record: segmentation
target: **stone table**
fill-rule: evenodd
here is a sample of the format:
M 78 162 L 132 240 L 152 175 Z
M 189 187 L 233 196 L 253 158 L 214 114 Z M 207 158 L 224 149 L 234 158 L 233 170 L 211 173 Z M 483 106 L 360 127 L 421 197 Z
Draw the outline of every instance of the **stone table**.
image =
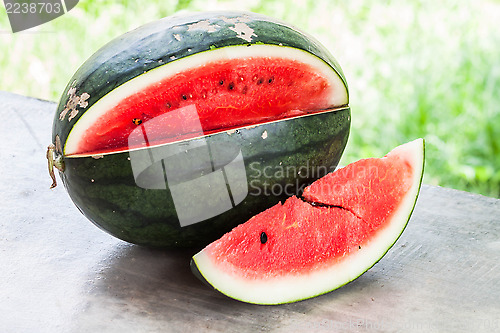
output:
M 1 176 L 0 191 L 0 332 L 199 332 L 204 331 L 253 332 L 257 331 L 300 332 L 337 331 L 352 332 L 500 332 L 500 200 L 449 189 L 424 185 L 413 215 L 405 232 L 383 259 L 358 279 L 335 291 L 319 297 L 287 305 L 273 306 L 251 305 L 232 300 L 207 288 L 190 273 L 189 263 L 192 250 L 155 250 L 127 244 L 106 234 L 87 221 L 71 202 L 63 186 L 51 190 L 45 155 L 46 149 L 51 140 L 51 125 L 56 104 L 0 91 L 0 117 L 2 121 L 0 157 Z

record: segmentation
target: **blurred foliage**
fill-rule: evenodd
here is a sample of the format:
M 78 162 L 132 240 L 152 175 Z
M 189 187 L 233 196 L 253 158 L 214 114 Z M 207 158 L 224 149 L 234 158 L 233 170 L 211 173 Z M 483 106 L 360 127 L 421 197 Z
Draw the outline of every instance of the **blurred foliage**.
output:
M 351 135 L 342 163 L 346 164 L 363 157 L 383 155 L 395 146 L 418 137 L 425 137 L 427 145 L 426 171 L 424 182 L 493 196 L 500 197 L 500 37 L 497 20 L 500 15 L 500 2 L 489 0 L 395 1 L 387 0 L 375 2 L 364 0 L 250 0 L 244 3 L 226 0 L 153 0 L 149 1 L 81 0 L 77 6 L 67 14 L 48 23 L 25 32 L 11 34 L 5 10 L 0 8 L 0 89 L 17 93 L 56 101 L 72 75 L 85 59 L 112 38 L 147 22 L 182 11 L 230 9 L 254 11 L 284 20 L 312 34 L 331 50 L 341 64 L 349 83 L 353 119 Z

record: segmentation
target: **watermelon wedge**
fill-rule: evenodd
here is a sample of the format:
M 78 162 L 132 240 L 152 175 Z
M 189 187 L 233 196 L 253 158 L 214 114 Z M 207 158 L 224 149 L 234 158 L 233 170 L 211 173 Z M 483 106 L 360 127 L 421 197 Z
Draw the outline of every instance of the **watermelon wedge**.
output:
M 424 139 L 418 139 L 394 149 L 383 158 L 372 158 L 360 160 L 323 177 L 306 188 L 301 199 L 294 196 L 255 216 L 245 223 L 240 225 L 196 254 L 191 261 L 192 270 L 199 278 L 227 296 L 249 303 L 266 304 L 288 303 L 309 298 L 329 292 L 357 278 L 380 260 L 396 241 L 405 228 L 414 208 L 423 176 L 424 156 Z

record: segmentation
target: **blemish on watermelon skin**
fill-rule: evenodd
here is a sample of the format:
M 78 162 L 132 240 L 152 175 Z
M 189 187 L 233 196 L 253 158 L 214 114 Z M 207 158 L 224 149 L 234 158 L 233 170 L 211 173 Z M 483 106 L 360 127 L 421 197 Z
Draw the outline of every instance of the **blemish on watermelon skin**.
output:
M 229 18 L 225 16 L 219 16 L 218 18 L 222 20 L 226 23 L 233 24 L 235 24 L 239 22 L 246 23 L 251 22 L 251 18 L 247 15 L 244 15 L 236 17 L 232 18 Z
M 236 37 L 240 38 L 250 43 L 253 39 L 253 37 L 257 37 L 259 36 L 254 33 L 254 30 L 245 23 L 243 22 L 238 22 L 237 24 L 236 22 L 234 27 L 229 27 L 229 29 L 237 33 Z
M 55 140 L 55 148 L 56 148 L 55 152 L 59 154 L 62 154 L 62 147 L 60 137 L 59 135 L 56 135 Z
M 88 93 L 82 93 L 79 97 L 76 93 L 76 87 L 73 87 L 68 90 L 67 94 L 69 97 L 64 109 L 60 112 L 59 118 L 62 122 L 66 116 L 68 112 L 70 113 L 67 121 L 71 121 L 78 113 L 77 107 L 85 108 L 89 105 L 87 100 L 91 97 Z
M 204 30 L 208 32 L 216 32 L 220 27 L 219 25 L 215 24 L 211 24 L 209 20 L 202 20 L 195 23 L 188 25 L 188 30 L 186 31 L 200 30 Z

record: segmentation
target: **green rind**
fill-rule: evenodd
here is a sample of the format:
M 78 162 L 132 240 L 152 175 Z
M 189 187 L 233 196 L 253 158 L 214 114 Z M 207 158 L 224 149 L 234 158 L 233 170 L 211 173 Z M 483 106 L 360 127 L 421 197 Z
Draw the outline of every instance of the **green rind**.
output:
M 199 223 L 180 228 L 179 222 L 169 188 L 162 190 L 145 189 L 136 185 L 130 160 L 131 152 L 126 152 L 106 155 L 101 158 L 83 157 L 65 158 L 65 171 L 60 173 L 64 183 L 72 199 L 83 214 L 99 227 L 122 240 L 143 245 L 161 247 L 182 247 L 203 246 L 217 239 L 237 225 L 246 221 L 252 216 L 286 198 L 293 194 L 300 194 L 302 188 L 335 168 L 342 154 L 348 138 L 350 125 L 350 108 L 267 123 L 239 129 L 233 132 L 221 132 L 201 138 L 194 139 L 172 144 L 181 145 L 198 140 L 206 140 L 207 144 L 215 147 L 229 144 L 241 149 L 246 169 L 246 176 L 249 182 L 254 181 L 247 197 L 234 208 L 218 216 Z M 287 186 L 288 191 L 274 195 L 263 195 L 264 182 L 268 183 L 267 188 L 283 188 Z M 281 170 L 299 170 L 302 174 L 286 173 L 282 176 L 274 174 L 264 174 L 263 170 L 276 170 L 277 166 Z M 197 191 L 193 189 L 193 203 L 197 200 L 210 200 L 210 198 L 197 198 Z M 149 148 L 152 152 L 164 148 L 160 147 Z
M 408 217 L 398 236 L 394 240 L 387 248 L 385 252 L 375 261 L 368 267 L 359 274 L 348 280 L 344 281 L 344 283 L 339 284 L 324 291 L 313 295 L 285 302 L 265 303 L 265 305 L 277 305 L 297 302 L 309 299 L 329 293 L 357 279 L 381 260 L 394 245 L 401 236 L 406 228 L 414 210 L 419 195 L 424 174 L 425 160 L 425 141 L 422 139 L 422 166 L 418 186 L 411 210 L 409 212 Z M 232 296 L 217 289 L 203 274 L 198 265 L 194 255 L 190 262 L 190 266 L 192 273 L 206 285 L 220 293 L 242 302 L 249 303 L 248 301 L 239 299 Z M 254 304 L 260 304 L 259 302 Z
M 58 136 L 63 147 L 73 125 L 91 106 L 108 93 L 126 82 L 157 67 L 166 65 L 172 61 L 217 48 L 240 45 L 266 44 L 297 48 L 315 55 L 332 67 L 342 80 L 347 90 L 347 82 L 340 66 L 331 54 L 318 42 L 312 37 L 289 25 L 259 14 L 243 12 L 204 12 L 187 15 L 168 17 L 142 26 L 119 37 L 105 45 L 86 61 L 73 76 L 63 93 L 53 122 L 53 141 Z M 71 88 L 75 89 L 75 97 L 85 93 L 91 96 L 85 101 L 89 103 L 86 107 L 76 106 L 78 113 L 69 121 L 59 119 L 59 115 L 65 108 L 71 96 L 67 94 Z M 234 29 L 237 22 L 245 24 L 255 32 L 250 41 L 238 37 Z M 207 29 L 193 29 L 190 25 L 205 21 L 211 26 L 217 26 L 214 32 Z

